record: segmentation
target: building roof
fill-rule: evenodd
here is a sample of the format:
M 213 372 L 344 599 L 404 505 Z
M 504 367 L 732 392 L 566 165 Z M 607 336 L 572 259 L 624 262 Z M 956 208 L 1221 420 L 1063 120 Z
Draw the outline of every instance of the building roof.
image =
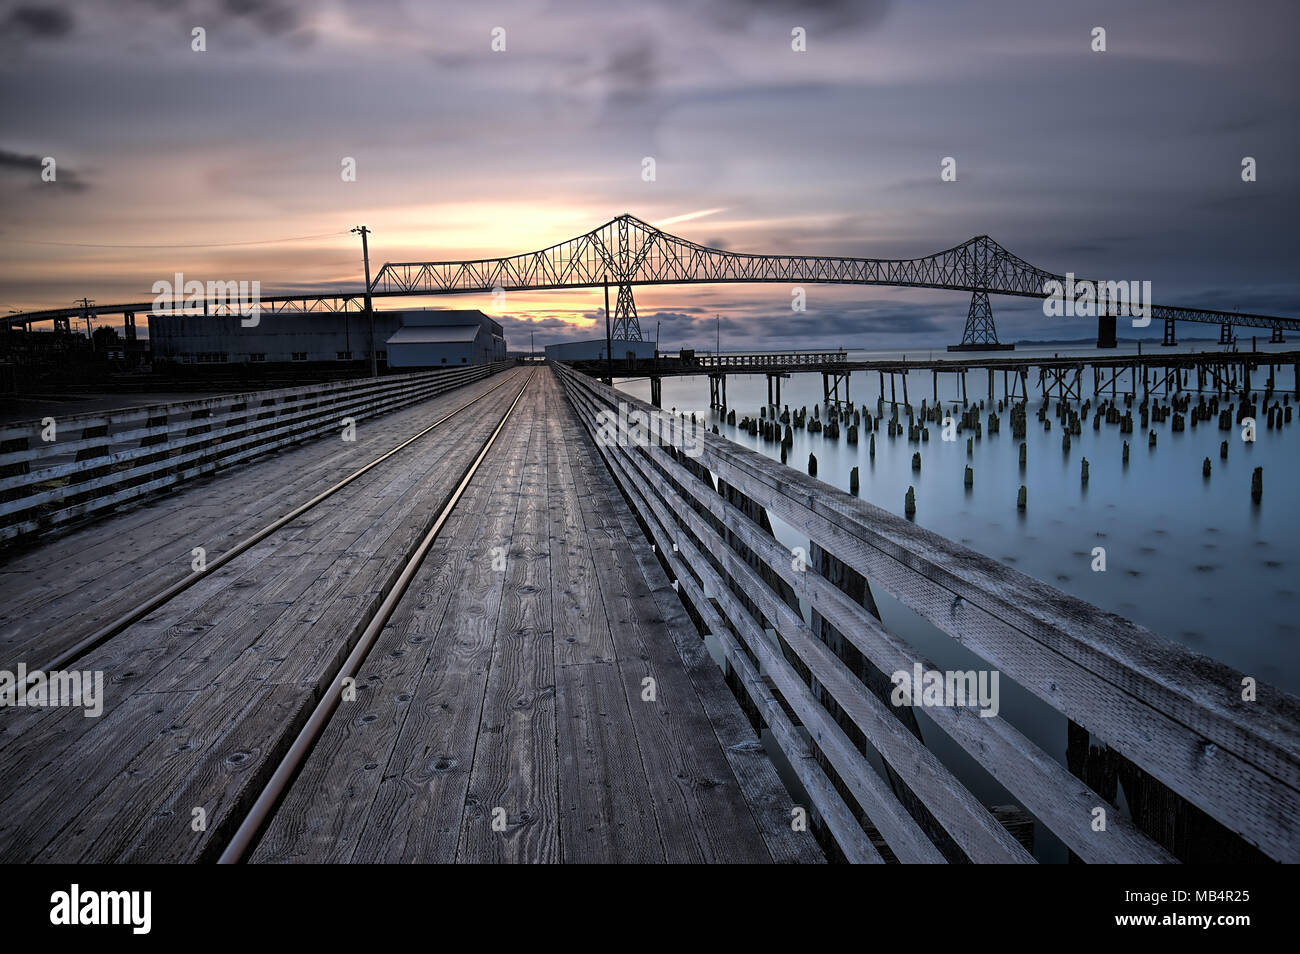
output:
M 473 342 L 482 329 L 479 324 L 469 325 L 416 326 L 407 325 L 400 328 L 387 340 L 386 344 L 449 343 L 464 343 Z

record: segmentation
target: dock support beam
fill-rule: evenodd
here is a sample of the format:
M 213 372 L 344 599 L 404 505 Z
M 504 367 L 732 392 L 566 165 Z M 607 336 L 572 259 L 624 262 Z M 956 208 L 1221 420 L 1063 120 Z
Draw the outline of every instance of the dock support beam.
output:
M 709 374 L 710 390 L 710 408 L 720 408 L 725 410 L 727 406 L 726 389 L 726 374 Z
M 768 400 L 767 402 L 770 407 L 781 407 L 781 380 L 790 375 L 785 372 L 769 372 L 766 374 L 767 380 Z
M 850 400 L 849 389 L 849 372 L 832 371 L 834 372 L 822 372 L 823 379 L 824 403 L 829 405 L 833 402 L 837 404 L 846 403 Z M 841 399 L 839 390 L 842 383 L 845 393 Z

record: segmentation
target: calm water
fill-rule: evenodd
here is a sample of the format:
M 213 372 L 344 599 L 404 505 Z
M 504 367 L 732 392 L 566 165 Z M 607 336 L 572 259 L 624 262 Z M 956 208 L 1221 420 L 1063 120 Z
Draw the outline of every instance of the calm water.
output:
M 1157 432 L 1157 446 L 1149 449 L 1135 399 L 1133 435 L 1121 435 L 1117 423 L 1094 432 L 1090 416 L 1064 452 L 1062 424 L 1051 411 L 1049 432 L 1038 419 L 1037 371 L 1030 371 L 1026 468 L 1021 471 L 1007 407 L 1000 413 L 1002 433 L 987 434 L 988 407 L 980 414 L 986 430 L 967 457 L 965 430 L 954 443 L 939 440 L 940 426 L 930 423 L 930 441 L 918 444 L 877 431 L 874 462 L 865 433 L 856 446 L 796 428 L 789 464 L 805 471 L 809 453 L 817 455 L 820 480 L 847 491 L 850 467 L 859 466 L 862 499 L 903 516 L 906 488 L 916 487 L 915 522 L 1270 684 L 1300 695 L 1300 532 L 1300 505 L 1291 489 L 1299 458 L 1297 439 L 1300 417 L 1281 429 L 1267 430 L 1262 412 L 1254 444 L 1242 441 L 1240 428 L 1220 432 L 1216 418 L 1174 434 L 1171 418 L 1149 426 Z M 985 664 L 877 588 L 875 593 L 885 624 L 943 669 L 986 668 Z M 1002 714 L 1049 752 L 1064 761 L 1066 724 L 1058 714 L 1003 677 Z M 780 448 L 727 424 L 720 413 L 709 410 L 708 378 L 701 376 L 663 380 L 663 406 L 701 415 L 731 439 L 779 460 Z M 927 743 L 987 804 L 1014 801 L 918 710 Z M 756 416 L 766 401 L 766 378 L 761 375 L 729 375 L 728 400 L 737 417 Z M 821 374 L 796 374 L 782 382 L 782 404 L 810 409 L 822 399 Z M 855 372 L 851 378 L 851 400 L 875 414 L 879 387 L 876 372 Z M 939 397 L 945 408 L 960 407 L 960 382 L 955 374 L 939 374 Z M 928 371 L 909 374 L 909 394 L 914 408 L 934 393 Z M 971 372 L 966 383 L 971 401 L 987 400 L 987 373 Z M 1052 347 L 1016 350 L 1016 355 L 1092 354 L 1092 348 Z M 1064 852 L 1040 827 L 1039 857 L 1059 861 Z M 1277 368 L 1277 399 L 1295 392 L 1292 371 L 1289 366 Z M 774 519 L 776 535 L 788 547 L 808 545 L 794 530 Z M 1251 473 L 1262 465 L 1265 489 L 1259 506 L 1250 501 Z M 618 387 L 648 402 L 649 382 L 629 379 Z M 1091 570 L 1093 547 L 1106 549 L 1106 571 Z M 1260 409 L 1266 369 L 1251 375 Z M 1028 509 L 1018 512 L 1015 497 L 1022 482 L 1028 489 Z M 899 357 L 899 353 L 850 352 L 850 358 Z M 1090 462 L 1090 481 L 1083 486 L 1080 474 L 1082 458 Z M 963 487 L 964 467 L 974 467 L 974 487 Z M 1091 397 L 1091 371 L 1084 371 L 1083 399 Z M 921 473 L 911 470 L 912 454 L 921 451 Z M 1176 350 L 1219 350 L 1199 342 Z M 1130 442 L 1130 462 L 1122 464 L 1122 441 Z M 1202 478 L 1202 460 L 1209 456 L 1212 477 Z M 1228 460 L 1219 459 L 1220 441 L 1229 441 Z M 995 403 L 1002 395 L 1001 373 L 995 376 Z M 912 351 L 911 358 L 930 358 L 931 352 Z

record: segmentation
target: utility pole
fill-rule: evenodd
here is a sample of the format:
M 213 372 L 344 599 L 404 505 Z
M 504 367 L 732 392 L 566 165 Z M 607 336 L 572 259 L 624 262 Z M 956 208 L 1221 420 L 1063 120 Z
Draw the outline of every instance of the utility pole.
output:
M 74 302 L 82 305 L 82 316 L 86 323 L 87 331 L 87 336 L 91 345 L 92 351 L 94 351 L 94 343 L 91 325 L 91 321 L 89 307 L 95 302 L 87 298 L 76 300 Z
M 605 285 L 605 315 L 607 346 L 607 379 L 606 383 L 612 386 L 612 335 L 609 305 L 609 283 L 607 278 Z
M 377 365 L 377 355 L 375 337 L 375 323 L 371 293 L 371 283 L 368 256 L 368 248 L 367 237 L 370 231 L 365 225 L 351 229 L 352 232 L 360 234 L 362 239 L 365 282 L 365 307 L 369 324 L 370 360 L 372 378 L 378 376 Z

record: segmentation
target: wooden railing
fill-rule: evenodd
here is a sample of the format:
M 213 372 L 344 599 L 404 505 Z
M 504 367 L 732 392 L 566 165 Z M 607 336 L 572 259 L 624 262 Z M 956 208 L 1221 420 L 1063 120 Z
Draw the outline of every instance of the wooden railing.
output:
M 792 366 L 818 366 L 847 362 L 847 354 L 842 351 L 816 352 L 800 352 L 779 352 L 729 353 L 713 354 L 696 352 L 695 361 L 699 366 L 710 369 L 781 368 Z
M 912 709 L 894 704 L 890 674 L 936 668 L 880 620 L 871 589 L 879 588 L 1069 720 L 1069 767 L 1000 715 L 984 719 L 976 706 L 925 706 L 926 715 L 1078 858 L 1090 862 L 1157 862 L 1206 857 L 1300 861 L 1300 700 L 1265 685 L 1257 686 L 1258 701 L 1243 701 L 1243 674 L 801 473 L 559 365 L 554 370 L 664 562 L 697 626 L 716 637 L 728 662 L 728 679 L 770 730 L 808 795 L 823 831 L 849 861 L 881 861 L 871 828 L 899 861 L 1025 862 L 1034 859 L 923 741 Z M 645 442 L 637 420 L 617 413 L 620 404 L 674 424 L 677 447 Z M 806 565 L 775 539 L 768 514 L 810 540 Z M 1116 779 L 1123 783 L 1127 813 L 1117 808 Z M 878 754 L 885 771 L 876 772 L 868 753 Z M 698 457 L 684 452 L 697 440 Z
M 512 362 L 237 394 L 55 419 L 52 430 L 41 420 L 0 427 L 0 542 L 46 530 L 154 493 L 174 485 L 294 443 L 341 430 L 345 416 L 356 421 L 407 406 L 500 371 Z

